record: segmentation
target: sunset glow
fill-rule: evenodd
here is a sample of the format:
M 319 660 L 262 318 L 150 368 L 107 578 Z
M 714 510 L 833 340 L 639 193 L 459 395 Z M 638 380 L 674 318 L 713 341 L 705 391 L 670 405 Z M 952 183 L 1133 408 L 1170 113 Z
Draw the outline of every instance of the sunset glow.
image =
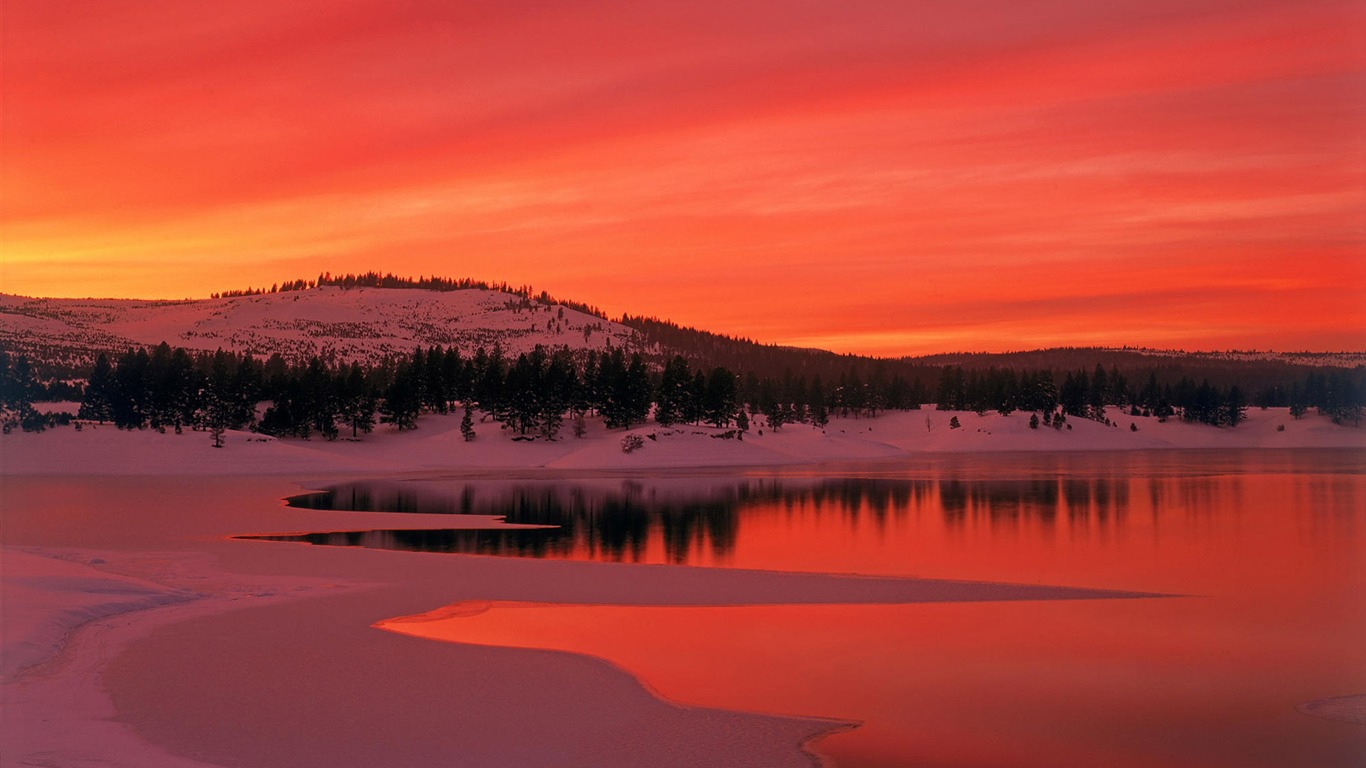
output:
M 893 2 L 734 4 L 603 1 L 557 6 L 462 2 L 69 2 L 3 1 L 3 292 L 48 296 L 183 298 L 331 272 L 386 271 L 524 283 L 616 313 L 650 314 L 755 340 L 883 355 L 1084 345 L 1208 348 L 1359 349 L 1366 347 L 1366 7 L 1356 0 L 938 4 Z

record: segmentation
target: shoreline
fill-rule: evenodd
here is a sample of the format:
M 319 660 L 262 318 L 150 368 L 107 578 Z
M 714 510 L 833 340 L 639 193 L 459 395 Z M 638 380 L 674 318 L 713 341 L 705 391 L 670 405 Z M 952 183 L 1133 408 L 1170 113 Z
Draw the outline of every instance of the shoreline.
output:
M 260 628 L 295 624 L 301 612 L 322 614 L 332 630 L 357 635 L 380 630 L 360 646 L 394 651 L 382 637 L 406 635 L 384 625 L 413 617 L 398 614 L 367 624 L 374 612 L 389 613 L 396 602 L 415 603 L 410 583 L 339 583 L 326 579 L 252 578 L 208 565 L 203 558 L 184 557 L 174 571 L 160 574 L 167 581 L 227 580 L 229 584 L 211 592 L 188 594 L 168 583 L 163 589 L 184 595 L 174 602 L 129 607 L 67 626 L 47 657 L 5 678 L 7 753 L 0 765 L 23 765 L 25 757 L 58 755 L 65 761 L 99 760 L 111 765 L 206 768 L 229 764 L 272 765 L 272 749 L 234 755 L 235 732 L 217 730 L 223 722 L 239 722 L 264 701 L 234 683 L 212 685 L 214 706 L 180 717 L 187 695 L 205 694 L 205 670 L 236 653 L 252 657 L 252 677 L 298 669 L 299 655 L 282 650 L 273 637 L 251 638 Z M 583 692 L 607 689 L 619 697 L 626 693 L 629 711 L 646 706 L 629 689 L 636 689 L 659 704 L 652 718 L 671 722 L 659 735 L 669 735 L 684 720 L 700 719 L 709 733 L 718 729 L 744 737 L 720 750 L 700 731 L 690 733 L 701 753 L 674 742 L 668 760 L 652 758 L 657 765 L 689 765 L 702 758 L 730 765 L 801 765 L 781 746 L 788 745 L 817 765 L 830 764 L 814 745 L 824 737 L 854 729 L 860 723 L 826 715 L 741 711 L 673 700 L 653 688 L 648 680 L 604 657 L 539 648 L 458 644 L 452 655 L 444 642 L 421 639 L 406 651 L 415 673 L 430 677 L 436 670 L 422 670 L 421 659 L 445 656 L 503 657 L 520 670 L 535 668 L 532 679 L 554 681 L 557 659 L 579 668 L 571 683 L 554 686 L 583 707 Z M 700 599 L 711 587 L 647 602 L 546 603 L 560 608 L 645 605 L 671 607 L 774 605 L 889 605 L 934 602 L 1162 597 L 1102 590 L 986 582 L 608 564 L 606 568 L 649 568 L 658 572 L 709 571 L 707 581 L 741 585 L 741 598 Z M 114 552 L 0 549 L 11 568 L 16 552 L 28 561 L 49 560 L 104 576 L 140 567 Z M 372 766 L 375 755 L 348 760 L 348 750 L 323 750 L 315 765 Z M 307 722 L 330 743 L 343 737 L 329 716 Z M 345 658 L 348 666 L 366 657 L 338 649 L 313 646 L 308 655 Z M 599 755 L 597 765 L 636 766 L 634 756 Z M 428 695 L 411 697 L 406 706 L 429 707 L 437 690 L 428 685 Z M 650 751 L 664 743 L 650 739 L 636 746 Z M 593 700 L 594 718 L 603 715 L 604 702 Z M 569 578 L 578 563 L 555 569 Z M 292 711 L 302 703 L 291 698 L 284 710 Z M 317 604 L 347 603 L 347 611 Z M 745 582 L 758 594 L 744 598 Z M 755 742 L 767 745 L 761 753 L 753 751 Z M 953 595 L 934 595 L 946 587 Z M 143 683 L 159 680 L 150 690 Z
M 732 430 L 695 426 L 665 428 L 653 423 L 611 431 L 594 422 L 584 438 L 524 441 L 490 424 L 481 425 L 478 439 L 467 443 L 459 432 L 459 416 L 427 415 L 416 429 L 400 432 L 385 426 L 359 440 L 282 440 L 248 432 L 229 432 L 225 448 L 212 448 L 207 433 L 161 434 L 152 430 L 120 431 L 109 425 L 57 429 L 38 434 L 13 433 L 0 438 L 0 476 L 118 475 L 139 476 L 254 474 L 297 477 L 444 472 L 467 474 L 711 471 L 749 467 L 790 467 L 851 462 L 897 461 L 979 454 L 1052 454 L 1183 450 L 1366 449 L 1366 428 L 1338 425 L 1315 413 L 1296 420 L 1284 409 L 1250 410 L 1243 425 L 1231 428 L 1119 415 L 1116 426 L 1080 419 L 1069 422 L 1069 429 L 1029 428 L 1027 413 L 1004 415 L 929 410 L 888 412 L 871 419 L 835 419 L 823 430 L 795 423 L 778 432 L 757 428 L 738 440 Z M 644 447 L 626 454 L 620 444 L 627 435 L 641 436 Z M 955 417 L 963 426 L 954 430 L 947 425 Z
M 840 713 L 812 713 L 816 720 L 673 704 L 650 693 L 649 683 L 598 658 L 529 648 L 482 648 L 402 638 L 373 625 L 469 599 L 568 605 L 717 605 L 912 603 L 954 583 L 946 580 L 431 554 L 281 545 L 231 539 L 242 533 L 383 527 L 416 529 L 502 527 L 496 516 L 468 516 L 436 526 L 428 515 L 329 511 L 285 507 L 283 497 L 346 478 L 579 478 L 744 476 L 747 468 L 803 476 L 807 468 L 930 462 L 928 472 L 958 456 L 990 452 L 1003 457 L 1003 472 L 1051 453 L 1279 449 L 1312 462 L 1314 450 L 1355 458 L 1366 445 L 1366 432 L 1311 417 L 1281 433 L 1274 408 L 1230 445 L 1210 444 L 1234 432 L 1200 425 L 1167 424 L 1169 444 L 1116 448 L 1111 437 L 1136 434 L 1095 423 L 1041 439 L 1076 438 L 1071 451 L 1029 446 L 1027 426 L 992 414 L 928 447 L 909 438 L 843 440 L 805 428 L 767 440 L 725 441 L 698 434 L 662 436 L 642 453 L 657 449 L 653 464 L 615 449 L 623 430 L 538 445 L 495 434 L 476 447 L 488 461 L 471 465 L 475 451 L 430 454 L 463 444 L 452 420 L 434 419 L 415 432 L 376 434 L 366 443 L 267 441 L 245 433 L 226 451 L 208 448 L 206 436 L 92 430 L 6 436 L 0 443 L 6 626 L 40 627 L 23 640 L 53 649 L 46 661 L 19 664 L 4 683 L 6 744 L 0 766 L 99 759 L 113 765 L 201 768 L 226 764 L 271 765 L 284 753 L 318 755 L 317 766 L 372 765 L 386 756 L 368 750 L 365 740 L 413 742 L 403 749 L 455 750 L 455 765 L 544 764 L 566 743 L 587 739 L 585 761 L 607 766 L 639 764 L 651 747 L 677 755 L 677 765 L 702 763 L 808 765 L 823 758 L 810 746 L 829 734 Z M 1059 599 L 1072 588 L 965 582 L 933 600 Z M 375 723 L 399 726 L 407 736 L 358 726 L 346 710 L 326 707 L 398 685 L 422 689 L 378 697 Z M 850 422 L 874 434 L 903 430 L 926 414 L 912 412 Z M 613 739 L 600 723 L 637 719 L 637 735 L 626 752 L 602 751 Z M 412 719 L 434 700 L 460 715 L 457 721 Z M 249 755 L 230 735 L 247 727 L 268 735 Z M 526 738 L 536 732 L 530 752 L 487 752 Z M 431 762 L 437 753 L 404 752 L 405 765 Z M 27 584 L 50 590 L 47 601 L 16 591 Z M 308 710 L 298 729 L 278 729 L 265 713 L 291 724 Z M 204 677 L 228 658 L 237 674 Z M 699 464 L 716 456 L 700 450 L 720 445 L 723 464 Z M 1017 590 L 1015 597 L 982 597 L 993 589 Z M 7 632 L 6 671 L 17 657 Z M 1288 432 L 1296 445 L 1264 444 Z M 582 691 L 607 691 L 585 704 Z M 508 466 L 517 457 L 543 461 Z M 283 690 L 271 675 L 294 682 Z M 403 455 L 419 462 L 396 468 Z
M 431 527 L 430 516 L 326 511 L 282 507 L 281 498 L 298 485 L 279 477 L 91 478 L 55 486 L 39 478 L 6 478 L 4 563 L 7 623 L 25 612 L 47 632 L 49 656 L 3 680 L 6 766 L 34 760 L 70 764 L 98 758 L 111 765 L 199 768 L 224 764 L 273 765 L 284 755 L 315 754 L 317 766 L 373 765 L 377 759 L 424 765 L 444 753 L 446 765 L 553 764 L 546 756 L 575 743 L 592 764 L 610 766 L 653 764 L 811 765 L 809 745 L 843 721 L 827 712 L 800 718 L 674 704 L 652 695 L 639 679 L 605 661 L 561 652 L 453 645 L 377 631 L 372 624 L 469 599 L 604 605 L 723 605 L 910 602 L 973 599 L 1048 599 L 1067 596 L 1123 596 L 1093 590 L 903 578 L 422 554 L 301 547 L 227 539 L 232 533 L 361 523 L 372 514 L 400 526 Z M 84 618 L 65 610 L 112 586 L 181 599 Z M 26 583 L 49 588 L 51 600 L 9 599 Z M 614 722 L 632 722 L 634 735 L 623 750 Z M 245 747 L 235 736 L 244 729 L 263 736 Z M 460 713 L 454 722 L 419 714 L 432 711 Z M 382 756 L 366 744 L 406 745 Z M 348 714 L 344 704 L 362 700 L 365 712 Z M 521 753 L 508 746 L 521 740 L 534 745 Z M 490 518 L 472 518 L 471 527 L 492 526 Z M 136 527 L 121 513 L 140 514 Z

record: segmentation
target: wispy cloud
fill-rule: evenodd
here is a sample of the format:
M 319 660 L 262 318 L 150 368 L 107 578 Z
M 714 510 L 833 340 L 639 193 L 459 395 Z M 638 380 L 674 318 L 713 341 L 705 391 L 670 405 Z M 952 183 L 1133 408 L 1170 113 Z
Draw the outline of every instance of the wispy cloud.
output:
M 1366 13 L 1354 0 L 977 3 L 788 3 L 781 6 L 612 0 L 522 8 L 476 2 L 244 2 L 208 9 L 176 2 L 51 3 L 4 0 L 4 290 L 69 295 L 181 296 L 284 279 L 282 264 L 311 272 L 378 268 L 410 273 L 456 272 L 540 285 L 617 311 L 654 312 L 693 324 L 778 341 L 822 340 L 835 347 L 887 353 L 1113 340 L 1117 343 L 1249 346 L 1275 339 L 1312 347 L 1366 337 L 1350 286 L 1362 284 L 1366 201 Z M 1304 275 L 1332 276 L 1308 287 Z

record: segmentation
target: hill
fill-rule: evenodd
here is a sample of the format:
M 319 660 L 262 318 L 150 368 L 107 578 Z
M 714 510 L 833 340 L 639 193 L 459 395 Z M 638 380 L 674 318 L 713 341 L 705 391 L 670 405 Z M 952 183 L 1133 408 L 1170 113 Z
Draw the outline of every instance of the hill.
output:
M 294 363 L 316 356 L 329 365 L 353 362 L 372 364 L 410 354 L 414 347 L 451 346 L 466 354 L 496 345 L 512 356 L 539 346 L 577 351 L 619 349 L 639 353 L 655 368 L 677 353 L 704 369 L 720 365 L 738 373 L 772 379 L 891 381 L 898 378 L 918 391 L 933 392 L 945 367 L 956 366 L 968 371 L 1051 371 L 1060 383 L 1067 372 L 1118 369 L 1134 387 L 1154 377 L 1162 385 L 1208 380 L 1218 388 L 1240 384 L 1249 394 L 1303 383 L 1307 373 L 1350 370 L 1357 380 L 1366 375 L 1366 352 L 1311 353 L 1229 352 L 1190 352 L 1128 348 L 1056 348 L 997 354 L 969 353 L 881 359 L 762 343 L 679 325 L 653 317 L 629 315 L 613 320 L 587 305 L 499 285 L 437 279 L 411 280 L 374 275 L 287 282 L 279 289 L 230 292 L 207 299 L 171 301 L 33 298 L 0 294 L 0 351 L 26 356 L 46 378 L 84 378 L 96 356 L 164 342 L 193 351 L 225 350 L 265 358 L 276 353 Z
M 182 301 L 29 298 L 0 294 L 0 349 L 28 356 L 37 365 L 76 372 L 88 367 L 99 353 L 116 353 L 135 346 L 151 346 L 164 342 L 190 350 L 212 351 L 220 349 L 264 358 L 276 353 L 293 362 L 317 356 L 330 364 L 346 362 L 372 363 L 410 353 L 417 346 L 457 347 L 463 352 L 500 345 L 513 356 L 539 345 L 574 349 L 641 348 L 644 343 L 636 330 L 581 310 L 505 291 L 477 288 L 448 291 L 328 287 Z

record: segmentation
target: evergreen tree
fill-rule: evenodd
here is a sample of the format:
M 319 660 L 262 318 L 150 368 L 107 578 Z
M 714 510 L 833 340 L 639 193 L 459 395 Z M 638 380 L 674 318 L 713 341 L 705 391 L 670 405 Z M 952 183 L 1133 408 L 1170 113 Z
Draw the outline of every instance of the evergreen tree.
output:
M 339 433 L 337 422 L 340 412 L 340 406 L 336 382 L 321 360 L 316 356 L 311 358 L 301 380 L 302 403 L 310 431 L 315 432 L 327 440 L 335 440 Z
M 543 391 L 540 399 L 541 409 L 539 420 L 539 429 L 541 436 L 550 439 L 555 438 L 563 423 L 566 411 L 571 410 L 578 397 L 580 383 L 570 351 L 563 349 L 551 355 L 545 369 L 543 379 Z
M 618 348 L 600 358 L 598 370 L 598 389 L 602 394 L 599 410 L 608 428 L 627 427 L 644 420 L 648 412 L 651 396 L 651 387 L 640 354 L 634 354 L 628 366 L 622 349 Z
M 473 425 L 472 412 L 470 406 L 466 403 L 460 425 L 460 431 L 464 440 L 468 442 L 472 441 L 477 437 Z
M 632 423 L 642 422 L 646 419 L 652 400 L 652 390 L 643 360 L 638 353 L 633 355 L 625 376 L 623 394 L 626 406 L 627 428 Z
M 663 369 L 656 397 L 656 421 L 662 425 L 667 426 L 683 421 L 689 409 L 688 399 L 690 395 L 689 388 L 692 376 L 688 362 L 681 356 L 675 356 Z
M 421 389 L 411 365 L 401 364 L 396 370 L 393 380 L 384 393 L 383 401 L 379 408 L 380 422 L 393 424 L 400 431 L 415 429 L 421 406 Z
M 707 386 L 707 376 L 700 370 L 696 370 L 688 387 L 688 396 L 683 413 L 683 420 L 690 424 L 697 424 L 701 422 L 704 416 L 704 402 L 706 398 Z
M 446 379 L 446 359 L 445 351 L 439 344 L 428 349 L 423 367 L 424 383 L 423 389 L 424 397 L 424 407 L 431 412 L 445 414 L 448 410 L 448 394 L 450 386 Z
M 258 426 L 259 431 L 278 437 L 295 436 L 307 439 L 311 436 L 312 424 L 302 387 L 298 379 L 291 378 L 277 380 L 272 404 L 264 413 Z
M 1183 419 L 1188 422 L 1196 422 L 1216 425 L 1220 423 L 1222 415 L 1222 398 L 1218 390 L 1213 387 L 1208 380 L 1204 380 L 1191 394 L 1183 410 Z
M 106 355 L 101 353 L 97 358 L 87 383 L 82 403 L 78 412 L 78 418 L 97 421 L 101 424 L 112 418 L 112 402 L 115 384 L 112 367 Z M 5 354 L 0 351 L 0 358 Z
M 708 378 L 703 406 L 704 419 L 715 427 L 724 428 L 733 420 L 737 404 L 737 381 L 733 372 L 721 367 L 716 367 Z
M 445 351 L 441 363 L 442 378 L 445 388 L 443 396 L 447 409 L 453 409 L 456 402 L 468 399 L 469 393 L 469 385 L 465 362 L 461 357 L 457 348 L 453 346 Z
M 946 366 L 941 372 L 936 398 L 938 410 L 965 410 L 967 403 L 966 381 L 962 367 L 957 366 Z
M 1336 424 L 1350 424 L 1359 427 L 1362 416 L 1362 401 L 1360 391 L 1345 372 L 1335 372 L 1328 378 L 1323 403 L 1320 407 L 1320 412 L 1329 417 Z
M 263 367 L 248 353 L 239 360 L 231 381 L 230 398 L 232 405 L 232 411 L 229 423 L 230 428 L 242 429 L 256 421 L 256 409 L 261 397 L 264 386 L 264 376 Z
M 599 408 L 602 401 L 600 372 L 599 367 L 599 357 L 596 351 L 590 351 L 585 359 L 574 399 L 571 407 L 578 416 Z
M 1068 372 L 1059 391 L 1059 400 L 1064 413 L 1071 416 L 1089 417 L 1089 394 L 1090 390 L 1085 372 L 1079 371 L 1075 373 Z
M 0 352 L 0 411 L 3 411 L 4 431 L 7 435 L 16 423 L 24 432 L 40 432 L 45 430 L 48 424 L 48 418 L 33 408 L 32 401 L 40 389 L 26 356 L 20 355 L 11 359 L 5 352 Z
M 1110 378 L 1102 365 L 1098 363 L 1095 368 L 1086 397 L 1089 418 L 1099 421 L 1105 420 L 1105 408 L 1110 400 L 1109 394 Z
M 356 437 L 360 433 L 371 433 L 375 424 L 375 414 L 377 406 L 376 397 L 372 388 L 365 378 L 364 372 L 359 365 L 353 363 L 346 375 L 339 378 L 339 414 L 343 421 L 352 428 L 352 438 Z
M 829 420 L 829 414 L 826 406 L 825 397 L 820 377 L 818 375 L 813 381 L 808 393 L 808 402 L 807 409 L 813 425 L 819 428 L 825 427 Z
M 220 448 L 224 445 L 224 435 L 233 418 L 234 406 L 230 393 L 226 388 L 215 387 L 210 384 L 205 391 L 204 402 L 202 412 L 203 423 L 210 433 L 213 447 Z
M 474 399 L 486 411 L 497 413 L 500 408 L 502 390 L 505 376 L 505 364 L 501 346 L 495 345 L 491 354 L 485 352 L 482 347 L 476 351 L 475 360 Z
M 1246 405 L 1246 400 L 1240 387 L 1233 385 L 1226 394 L 1223 405 L 1223 412 L 1219 421 L 1231 427 L 1235 427 L 1245 419 Z
M 147 414 L 150 400 L 147 381 L 150 364 L 150 356 L 144 348 L 130 350 L 121 357 L 114 371 L 115 384 L 114 395 L 111 404 L 111 418 L 117 427 L 125 429 L 142 428 L 147 424 Z
M 1146 409 L 1153 411 L 1157 410 L 1161 399 L 1161 389 L 1159 385 L 1155 371 L 1151 371 L 1147 382 L 1139 393 L 1138 398 L 1139 403 Z

